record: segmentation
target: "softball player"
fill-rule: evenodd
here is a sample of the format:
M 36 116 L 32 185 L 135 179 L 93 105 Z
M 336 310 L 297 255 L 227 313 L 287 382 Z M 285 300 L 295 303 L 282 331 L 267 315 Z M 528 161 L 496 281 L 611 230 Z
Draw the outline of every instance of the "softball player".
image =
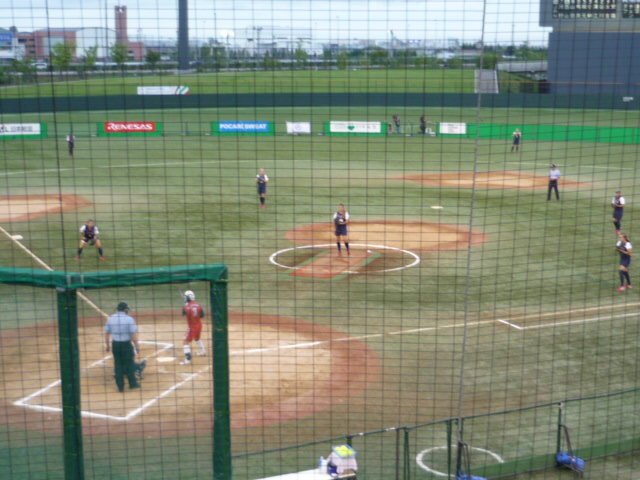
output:
M 341 245 L 340 243 L 341 237 L 344 242 L 346 249 L 348 255 L 350 255 L 349 240 L 348 235 L 348 230 L 347 226 L 350 220 L 350 215 L 345 209 L 344 204 L 339 204 L 337 212 L 333 216 L 333 220 L 335 227 L 336 245 L 337 243 L 338 254 L 341 255 Z
M 632 287 L 628 270 L 631 262 L 632 250 L 632 246 L 627 235 L 620 232 L 618 241 L 616 244 L 616 249 L 620 254 L 620 260 L 619 273 L 621 285 L 617 290 L 622 292 L 626 289 L 631 289 Z M 625 278 L 628 284 L 625 287 Z
M 515 152 L 518 152 L 522 136 L 522 134 L 519 129 L 520 128 L 516 128 L 514 132 L 512 134 L 512 143 L 511 152 L 513 153 L 515 148 Z
M 92 219 L 88 219 L 86 224 L 81 227 L 80 230 L 81 237 L 79 246 L 77 253 L 76 260 L 80 260 L 83 249 L 87 244 L 91 245 L 95 245 L 98 249 L 99 257 L 100 260 L 107 260 L 103 255 L 103 251 L 100 239 L 99 238 L 99 230 Z
M 265 173 L 265 169 L 261 168 L 259 172 L 256 176 L 256 180 L 258 193 L 260 200 L 260 208 L 265 209 L 265 201 L 267 189 L 267 184 L 269 181 L 269 176 Z
M 70 158 L 74 158 L 75 138 L 75 137 L 72 132 L 69 132 L 69 133 L 66 138 L 67 143 L 68 147 L 69 155 Z
M 621 191 L 619 190 L 615 192 L 615 196 L 612 198 L 611 205 L 613 209 L 613 216 L 612 221 L 614 225 L 616 234 L 620 234 L 621 226 L 621 220 L 623 216 L 624 212 L 624 208 L 626 203 L 625 198 L 621 195 Z
M 202 319 L 205 315 L 202 305 L 195 301 L 195 294 L 189 290 L 184 293 L 185 304 L 182 310 L 182 315 L 186 317 L 188 325 L 187 333 L 185 334 L 183 350 L 184 350 L 185 360 L 181 362 L 181 365 L 190 365 L 192 360 L 191 342 L 195 340 L 199 348 L 198 356 L 204 356 L 206 352 L 204 344 L 200 338 L 202 329 Z

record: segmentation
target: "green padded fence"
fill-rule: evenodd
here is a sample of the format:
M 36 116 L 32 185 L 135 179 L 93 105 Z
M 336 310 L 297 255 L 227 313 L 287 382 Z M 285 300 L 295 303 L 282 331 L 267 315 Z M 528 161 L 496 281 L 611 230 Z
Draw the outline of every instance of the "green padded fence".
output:
M 496 139 L 506 139 L 510 138 L 515 129 L 519 128 L 525 141 L 550 141 L 555 142 L 564 141 L 587 142 L 618 143 L 640 143 L 640 128 L 623 128 L 577 125 L 552 125 L 520 124 L 466 123 L 466 134 L 449 134 L 438 131 L 438 136 L 465 138 Z
M 64 480 L 81 480 L 85 478 L 83 435 L 81 403 L 80 361 L 78 335 L 78 296 L 80 291 L 119 287 L 129 287 L 149 285 L 174 284 L 196 281 L 203 281 L 209 284 L 213 338 L 213 415 L 212 419 L 214 448 L 212 457 L 213 475 L 216 480 L 227 480 L 232 476 L 229 383 L 228 312 L 227 282 L 228 270 L 225 264 L 204 265 L 80 273 L 22 268 L 0 268 L 0 283 L 49 289 L 55 290 L 57 298 L 59 355 L 61 382 L 64 455 Z

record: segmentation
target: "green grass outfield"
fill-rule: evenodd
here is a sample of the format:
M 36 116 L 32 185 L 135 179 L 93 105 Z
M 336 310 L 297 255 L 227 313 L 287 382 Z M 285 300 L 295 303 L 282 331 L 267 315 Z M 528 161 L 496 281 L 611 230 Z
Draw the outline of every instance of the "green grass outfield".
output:
M 423 92 L 434 93 L 449 92 L 474 93 L 474 70 L 442 70 L 330 70 L 235 72 L 225 72 L 206 74 L 180 73 L 179 74 L 167 73 L 159 75 L 141 75 L 116 73 L 107 77 L 84 79 L 76 79 L 72 76 L 60 81 L 52 81 L 51 77 L 38 76 L 40 83 L 21 86 L 11 86 L 0 89 L 0 98 L 73 96 L 135 95 L 138 86 L 181 85 L 188 86 L 191 94 L 287 93 L 328 92 L 378 92 L 382 94 L 397 92 Z
M 635 262 L 630 273 L 639 289 L 617 293 L 617 260 L 609 201 L 619 187 L 629 202 L 623 224 L 633 243 L 640 229 L 640 216 L 636 207 L 638 145 L 524 142 L 522 154 L 509 154 L 510 139 L 487 141 L 396 136 L 371 138 L 309 136 L 239 137 L 177 136 L 138 138 L 98 138 L 90 136 L 95 121 L 142 120 L 206 124 L 217 119 L 322 121 L 389 119 L 394 111 L 382 109 L 288 109 L 177 111 L 84 112 L 44 115 L 2 116 L 2 122 L 47 122 L 52 138 L 41 140 L 7 140 L 0 142 L 0 195 L 75 193 L 93 203 L 90 207 L 27 221 L 1 224 L 9 233 L 24 235 L 23 245 L 56 270 L 89 271 L 224 262 L 230 267 L 229 304 L 232 311 L 285 316 L 323 325 L 364 340 L 381 359 L 381 375 L 365 392 L 347 399 L 324 412 L 284 424 L 233 431 L 234 454 L 266 450 L 392 427 L 436 422 L 459 414 L 469 416 L 624 390 L 638 385 L 637 348 L 640 333 L 636 315 L 640 284 Z M 351 276 L 333 281 L 292 278 L 268 262 L 270 254 L 293 245 L 283 235 L 299 225 L 329 221 L 338 203 L 345 203 L 354 221 L 383 219 L 434 222 L 471 227 L 488 235 L 488 242 L 468 250 L 424 253 L 418 266 L 395 273 Z M 181 478 L 201 478 L 210 473 L 211 446 L 208 437 L 149 439 L 86 438 L 88 478 L 166 478 L 172 471 Z M 475 446 L 484 446 L 510 460 L 554 450 L 554 410 L 547 408 L 542 413 L 488 417 L 467 430 Z M 546 191 L 454 188 L 420 186 L 395 177 L 420 173 L 509 170 L 545 176 L 553 161 L 568 179 L 586 184 L 580 188 L 561 188 L 562 202 L 546 202 Z M 60 438 L 5 425 L 0 430 L 0 478 L 61 479 Z M 619 405 L 605 399 L 584 404 L 570 414 L 581 446 L 638 437 L 635 402 Z M 0 329 L 7 330 L 55 319 L 54 292 L 0 285 Z M 564 110 L 481 110 L 482 119 L 500 123 L 539 123 L 630 126 L 635 113 Z M 331 442 L 237 460 L 235 477 L 242 480 L 312 468 Z M 176 308 L 176 295 L 161 287 L 92 292 L 90 298 L 109 312 L 119 298 L 127 298 L 136 310 Z M 383 460 L 394 453 L 395 432 L 354 440 L 365 479 L 393 473 L 394 466 Z M 98 262 L 93 249 L 87 248 L 81 265 L 74 261 L 79 226 L 91 216 L 100 228 L 108 262 Z M 442 424 L 418 430 L 411 438 L 412 454 L 447 441 Z M 3 266 L 40 267 L 2 235 L 0 261 Z M 475 110 L 430 108 L 430 121 L 476 121 Z M 271 178 L 266 210 L 259 210 L 253 177 L 262 166 Z M 78 133 L 76 158 L 68 159 L 63 136 L 72 124 Z M 423 109 L 398 109 L 405 122 L 416 121 Z M 542 325 L 523 331 L 491 320 L 500 318 L 517 325 Z M 413 478 L 434 478 L 416 466 L 411 456 Z M 618 467 L 621 479 L 631 468 L 626 459 Z M 94 314 L 82 304 L 80 315 Z

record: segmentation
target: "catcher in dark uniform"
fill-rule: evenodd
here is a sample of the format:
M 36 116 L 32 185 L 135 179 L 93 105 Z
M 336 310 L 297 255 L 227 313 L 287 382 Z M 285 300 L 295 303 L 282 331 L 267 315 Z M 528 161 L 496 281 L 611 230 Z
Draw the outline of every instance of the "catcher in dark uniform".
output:
M 346 248 L 347 254 L 350 255 L 349 241 L 348 234 L 348 225 L 350 218 L 349 213 L 345 209 L 344 204 L 339 204 L 337 212 L 333 216 L 333 221 L 335 226 L 335 230 L 336 242 L 339 255 L 341 255 L 341 243 L 340 245 L 341 238 L 344 243 Z
M 104 256 L 101 242 L 99 238 L 99 231 L 93 220 L 89 219 L 85 225 L 80 228 L 80 241 L 77 253 L 76 260 L 80 260 L 84 247 L 88 244 L 92 246 L 97 246 L 100 260 L 107 260 Z

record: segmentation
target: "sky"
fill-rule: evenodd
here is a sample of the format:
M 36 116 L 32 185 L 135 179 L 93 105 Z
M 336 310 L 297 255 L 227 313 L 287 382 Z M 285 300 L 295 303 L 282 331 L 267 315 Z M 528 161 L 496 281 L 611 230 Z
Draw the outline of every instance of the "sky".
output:
M 455 38 L 465 42 L 474 42 L 483 38 L 486 44 L 546 44 L 549 30 L 539 26 L 539 0 L 396 0 L 392 1 L 364 0 L 188 0 L 190 38 L 206 40 L 211 38 L 229 41 L 256 36 L 259 31 L 263 38 L 285 32 L 299 37 L 310 36 L 314 43 L 345 43 L 354 39 L 388 40 L 393 36 L 401 40 L 442 40 Z M 128 6 L 128 32 L 131 40 L 136 40 L 137 36 L 159 38 L 176 38 L 178 0 L 0 0 L 0 27 L 16 26 L 20 32 L 46 28 L 114 27 L 114 5 Z

